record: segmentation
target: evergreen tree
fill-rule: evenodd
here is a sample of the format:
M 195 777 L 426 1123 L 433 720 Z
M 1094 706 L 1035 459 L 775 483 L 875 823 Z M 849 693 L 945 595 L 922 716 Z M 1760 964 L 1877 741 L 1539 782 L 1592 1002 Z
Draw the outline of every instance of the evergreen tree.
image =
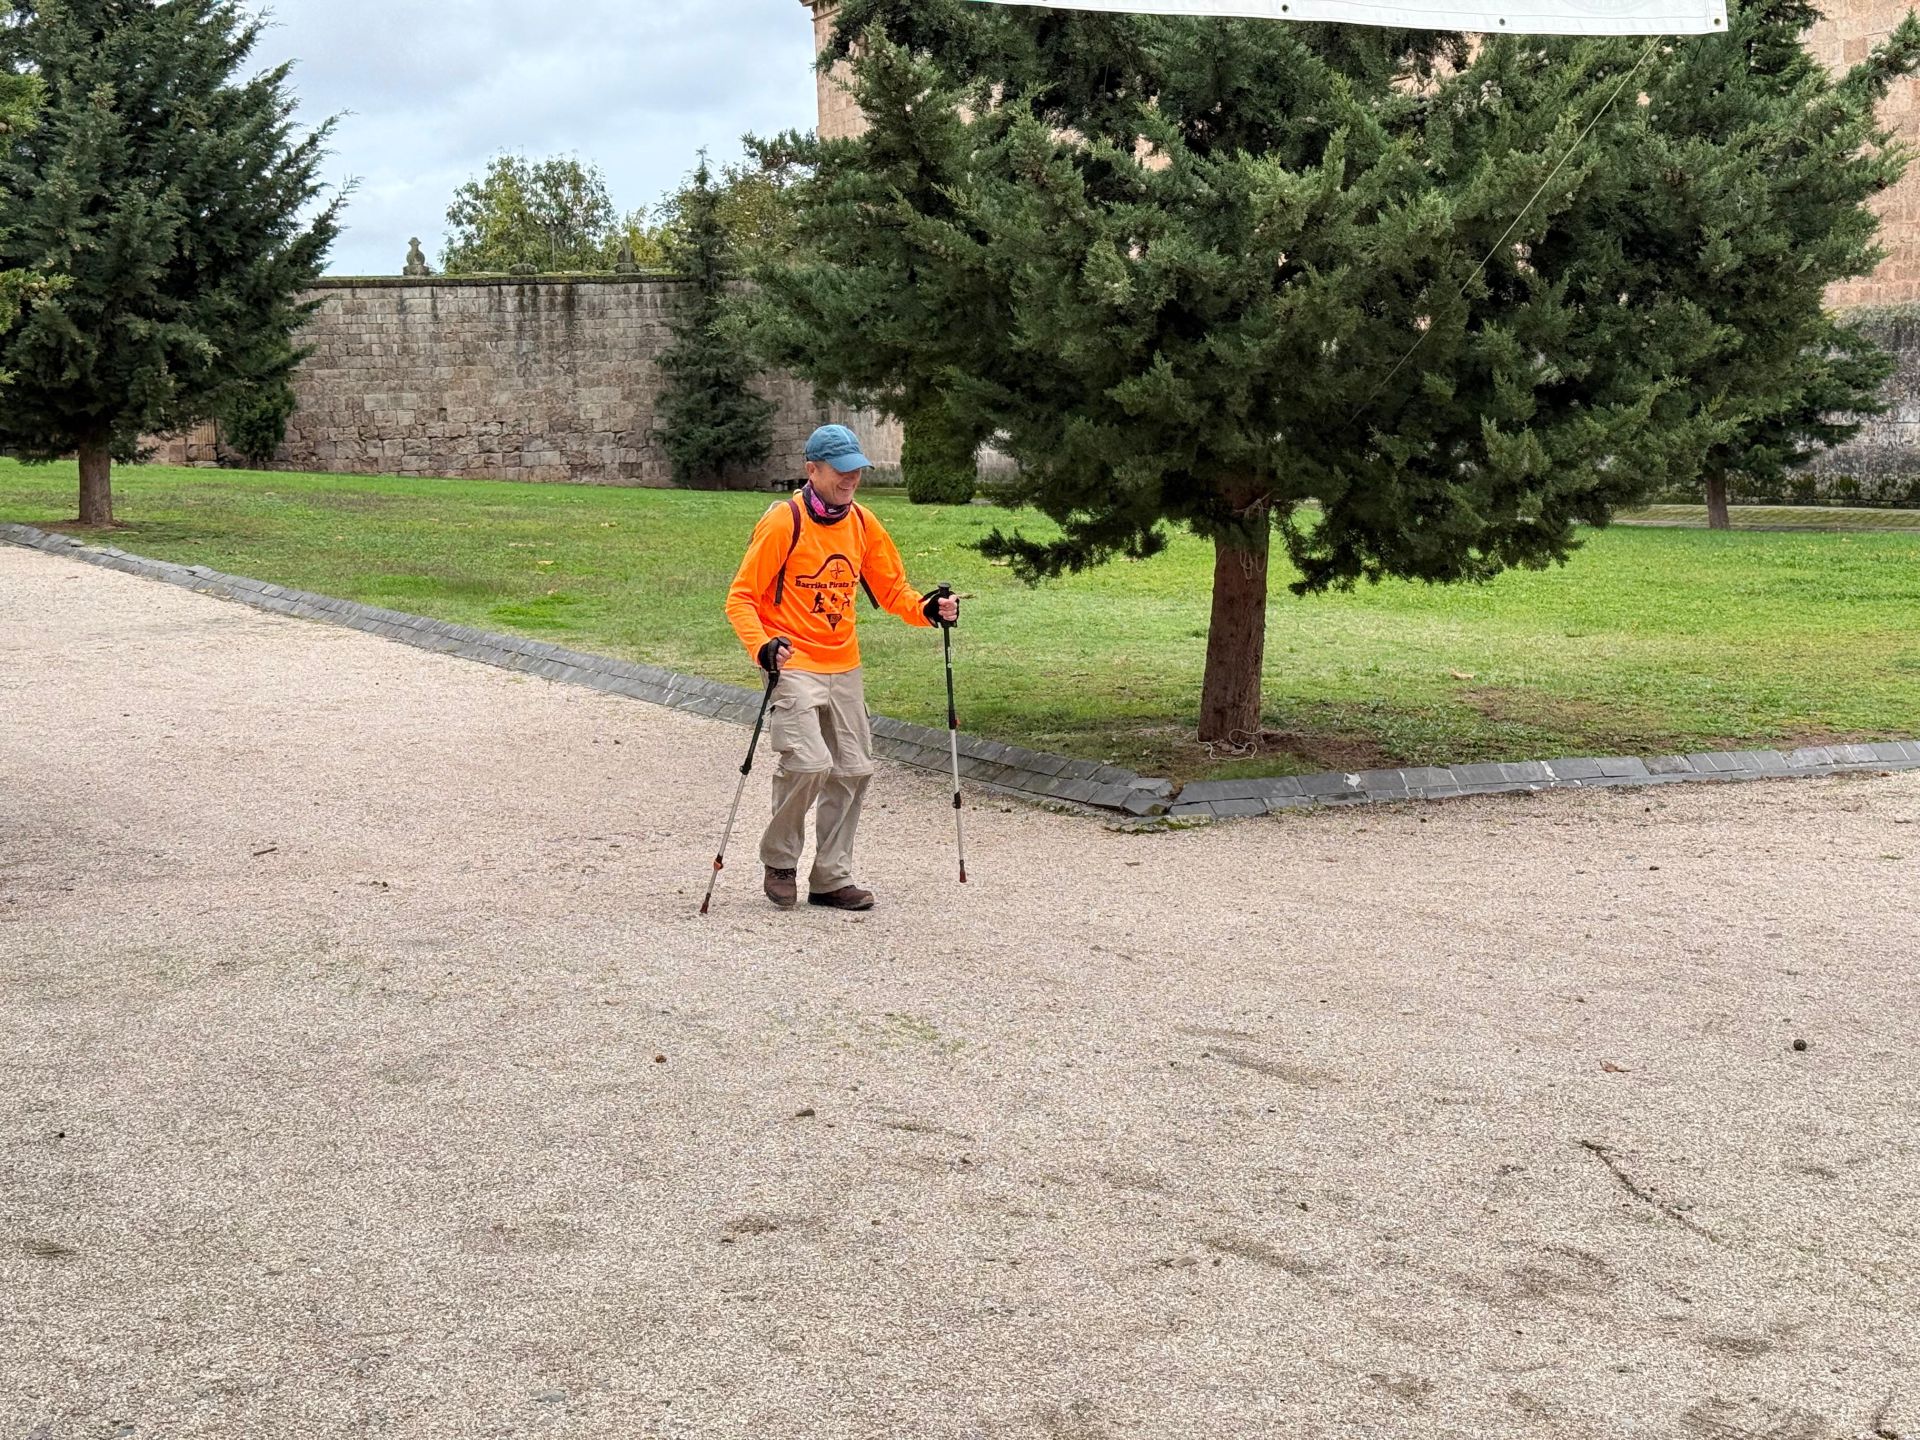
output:
M 1683 291 L 1730 341 L 1690 377 L 1697 400 L 1725 396 L 1733 423 L 1725 438 L 1709 448 L 1701 463 L 1711 526 L 1728 529 L 1728 488 L 1733 476 L 1764 486 L 1821 449 L 1857 434 L 1860 416 L 1881 411 L 1880 389 L 1894 361 L 1822 300 L 1830 283 L 1870 273 L 1883 257 L 1875 245 L 1876 219 L 1863 203 L 1899 179 L 1909 156 L 1870 117 L 1895 76 L 1912 70 L 1920 36 L 1911 20 L 1863 64 L 1836 81 L 1801 42 L 1820 13 L 1805 0 L 1759 0 L 1731 10 L 1728 43 L 1682 48 L 1645 85 L 1651 120 L 1648 164 L 1668 179 L 1635 251 L 1649 256 L 1644 280 Z M 1654 248 L 1667 233 L 1688 243 L 1677 249 Z
M 909 416 L 905 422 L 901 460 L 902 479 L 911 502 L 922 504 L 967 504 L 975 497 L 978 481 L 978 446 L 970 436 L 955 426 L 943 406 L 935 406 Z
M 1056 539 L 994 533 L 985 546 L 1030 579 L 1160 550 L 1170 522 L 1212 539 L 1217 555 L 1199 733 L 1210 740 L 1259 730 L 1270 535 L 1280 533 L 1302 594 L 1391 576 L 1454 583 L 1567 560 L 1580 523 L 1601 524 L 1656 484 L 1691 478 L 1748 423 L 1738 303 L 1717 314 L 1694 296 L 1704 252 L 1739 266 L 1741 237 L 1711 223 L 1746 203 L 1735 184 L 1759 136 L 1718 131 L 1709 107 L 1634 103 L 1673 72 L 1734 48 L 1726 37 L 1646 42 L 1490 36 L 1471 51 L 1461 37 L 1366 28 L 984 7 L 958 0 L 845 0 L 827 61 L 847 60 L 871 127 L 858 139 L 796 145 L 813 169 L 798 185 L 799 256 L 762 272 L 756 331 L 769 356 L 811 378 L 829 397 L 911 416 L 936 397 L 1021 464 L 1016 496 L 1058 522 Z M 1798 133 L 1821 148 L 1836 191 L 1860 181 L 1858 147 L 1873 135 L 1870 83 L 1807 81 L 1771 117 L 1802 107 Z M 1877 66 L 1906 67 L 1910 26 Z M 1795 348 L 1784 373 L 1810 375 L 1816 359 Z M 1827 274 L 1802 275 L 1797 285 L 1816 304 Z M 1747 87 L 1746 71 L 1722 63 L 1723 86 Z
M 39 96 L 38 82 L 34 77 L 0 71 L 0 146 L 10 146 L 31 125 Z M 0 333 L 11 325 L 25 299 L 30 278 L 26 272 L 19 270 L 0 271 Z M 4 253 L 5 235 L 0 231 L 0 253 Z M 0 384 L 4 384 L 7 376 L 0 370 Z
M 301 356 L 290 341 L 314 308 L 298 297 L 316 279 L 337 230 L 339 197 L 312 212 L 328 126 L 297 136 L 286 64 L 243 78 L 265 23 L 230 0 L 36 0 L 14 6 L 14 23 L 0 28 L 0 74 L 37 74 L 45 89 L 38 125 L 0 153 L 0 269 L 23 268 L 48 278 L 49 288 L 0 337 L 0 367 L 15 373 L 0 415 L 0 446 L 39 461 L 79 452 L 81 523 L 111 524 L 111 462 L 132 459 L 141 434 L 177 432 L 221 412 L 231 395 L 284 377 Z
M 663 422 L 655 433 L 672 461 L 675 482 L 688 486 L 722 484 L 739 469 L 763 463 L 771 452 L 771 420 L 775 406 L 749 389 L 755 366 L 727 323 L 735 270 L 731 241 L 720 214 L 720 193 L 703 158 L 690 187 L 682 192 L 678 220 L 669 251 L 672 265 L 690 282 L 670 323 L 676 343 L 656 362 L 668 378 L 658 404 Z
M 289 424 L 297 408 L 297 399 L 289 382 L 285 378 L 257 384 L 235 393 L 218 416 L 220 440 L 253 466 L 268 466 L 284 443 Z

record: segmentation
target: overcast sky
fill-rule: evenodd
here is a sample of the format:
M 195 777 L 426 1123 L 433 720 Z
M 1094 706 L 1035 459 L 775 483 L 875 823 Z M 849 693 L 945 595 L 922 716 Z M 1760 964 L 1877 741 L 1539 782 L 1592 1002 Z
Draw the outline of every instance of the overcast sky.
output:
M 276 0 L 260 57 L 263 62 L 295 59 L 293 81 L 309 124 L 343 111 L 327 176 L 358 181 L 329 269 L 335 274 L 398 274 L 411 236 L 437 261 L 452 191 L 499 153 L 574 154 L 601 167 L 621 211 L 654 204 L 691 168 L 702 145 L 719 161 L 738 158 L 742 134 L 814 127 L 816 116 L 810 12 L 797 0 L 570 0 L 547 7 L 534 0 Z

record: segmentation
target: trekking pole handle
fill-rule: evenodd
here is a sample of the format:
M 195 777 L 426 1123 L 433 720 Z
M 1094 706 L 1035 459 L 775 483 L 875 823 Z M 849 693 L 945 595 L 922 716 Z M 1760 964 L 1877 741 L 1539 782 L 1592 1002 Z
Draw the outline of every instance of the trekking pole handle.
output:
M 955 699 L 952 657 L 952 645 L 953 623 L 941 618 L 939 623 L 943 633 L 943 645 L 945 653 L 947 697 L 948 701 L 948 719 L 950 731 L 957 731 L 958 725 Z M 952 588 L 949 583 L 943 582 L 936 587 L 935 596 L 942 601 L 952 596 Z M 956 790 L 956 805 L 960 799 Z

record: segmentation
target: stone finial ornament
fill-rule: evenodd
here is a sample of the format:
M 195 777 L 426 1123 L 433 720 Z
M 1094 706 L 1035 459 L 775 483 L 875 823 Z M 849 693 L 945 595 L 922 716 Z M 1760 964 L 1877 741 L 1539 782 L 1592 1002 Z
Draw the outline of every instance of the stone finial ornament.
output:
M 614 267 L 615 274 L 636 274 L 639 269 L 630 238 L 623 238 Z
M 410 246 L 403 273 L 407 277 L 424 277 L 431 274 L 418 237 L 410 239 Z

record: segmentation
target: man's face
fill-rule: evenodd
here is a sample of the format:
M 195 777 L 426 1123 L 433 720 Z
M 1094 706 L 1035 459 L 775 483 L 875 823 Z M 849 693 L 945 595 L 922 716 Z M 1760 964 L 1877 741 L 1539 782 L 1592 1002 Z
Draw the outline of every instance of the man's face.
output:
M 806 465 L 807 477 L 817 495 L 828 504 L 835 506 L 851 504 L 865 472 L 860 471 L 840 472 L 827 463 L 808 461 Z

